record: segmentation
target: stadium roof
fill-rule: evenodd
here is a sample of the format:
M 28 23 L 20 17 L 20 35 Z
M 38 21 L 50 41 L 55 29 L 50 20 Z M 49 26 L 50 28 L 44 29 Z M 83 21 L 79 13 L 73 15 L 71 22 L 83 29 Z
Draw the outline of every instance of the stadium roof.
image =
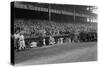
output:
M 97 17 L 98 16 L 94 13 L 91 12 L 95 9 L 97 9 L 97 7 L 96 6 L 82 5 L 75 5 L 61 4 L 53 4 L 43 3 L 29 2 L 23 2 L 19 1 L 21 2 L 18 1 L 13 2 L 16 4 L 14 4 L 15 8 L 20 8 L 32 10 L 36 10 L 40 11 L 38 10 L 48 12 L 48 8 L 50 8 L 51 12 L 60 14 L 60 13 L 64 14 L 73 15 L 74 10 L 75 10 L 76 16 L 87 17 L 91 17 L 89 16 L 93 17 Z

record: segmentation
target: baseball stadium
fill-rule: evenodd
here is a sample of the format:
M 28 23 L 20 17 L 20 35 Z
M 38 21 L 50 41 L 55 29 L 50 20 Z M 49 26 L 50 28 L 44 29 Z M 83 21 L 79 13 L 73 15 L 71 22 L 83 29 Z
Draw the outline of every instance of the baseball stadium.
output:
M 11 3 L 11 10 L 14 11 L 10 13 L 13 15 L 13 22 L 11 22 L 11 28 L 13 28 L 11 31 L 12 38 L 14 41 L 14 57 L 14 63 L 17 65 L 24 65 L 41 64 L 49 64 L 58 63 L 75 62 L 92 61 L 96 61 L 97 59 L 97 13 L 94 12 L 97 11 L 97 7 L 96 6 L 84 5 L 76 5 L 64 4 L 46 3 L 28 2 L 15 1 Z M 18 37 L 19 35 L 19 39 Z

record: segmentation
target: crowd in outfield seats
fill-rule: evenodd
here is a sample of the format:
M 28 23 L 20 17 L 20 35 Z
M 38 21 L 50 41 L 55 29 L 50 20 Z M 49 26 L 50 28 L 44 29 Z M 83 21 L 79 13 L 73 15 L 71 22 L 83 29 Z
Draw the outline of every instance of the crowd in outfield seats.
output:
M 18 44 L 16 47 L 16 44 L 15 47 L 20 50 L 25 48 L 28 47 L 35 47 L 39 46 L 38 47 L 57 44 L 62 44 L 66 42 L 68 43 L 77 42 L 82 42 L 97 41 L 97 30 L 96 25 L 86 24 L 88 23 L 81 24 L 83 23 L 78 24 L 80 23 L 76 24 L 78 23 L 74 24 L 66 23 L 61 23 L 52 21 L 48 21 L 34 20 L 21 20 L 19 19 L 18 21 L 18 19 L 14 21 L 14 34 L 15 32 L 14 36 L 16 37 L 15 39 L 15 43 L 17 44 L 19 43 L 19 44 L 24 43 L 24 39 L 25 40 L 25 44 L 23 44 L 18 48 Z M 20 39 L 17 41 L 17 36 Z

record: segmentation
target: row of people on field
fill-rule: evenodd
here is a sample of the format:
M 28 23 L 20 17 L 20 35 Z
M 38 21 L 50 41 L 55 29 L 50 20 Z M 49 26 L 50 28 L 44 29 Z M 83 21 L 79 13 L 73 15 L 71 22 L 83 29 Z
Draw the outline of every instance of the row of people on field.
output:
M 42 46 L 49 45 L 58 44 L 69 43 L 82 42 L 87 42 L 91 41 L 89 42 L 97 41 L 97 33 L 93 32 L 88 32 L 90 33 L 84 33 L 76 34 L 72 34 L 68 36 L 64 36 L 62 37 L 58 36 L 58 39 L 57 37 L 53 37 L 51 36 L 48 38 L 42 38 L 44 37 L 38 39 L 41 39 L 36 43 L 41 43 L 37 45 Z M 34 41 L 33 39 L 32 41 Z
M 50 45 L 59 44 L 67 43 L 78 42 L 82 41 L 81 42 L 83 41 L 84 43 L 86 39 L 88 42 L 90 40 L 97 39 L 96 36 L 97 38 L 96 33 L 86 33 L 88 34 L 84 33 L 80 33 L 78 36 L 77 34 L 75 35 L 71 34 L 73 35 L 69 35 L 69 37 L 61 37 L 57 36 L 59 37 L 57 38 L 50 36 L 49 38 L 39 37 L 40 38 L 36 41 L 33 40 L 27 44 L 28 45 L 32 45 L 29 47 L 38 47 Z M 19 32 L 16 32 L 14 35 L 14 45 L 15 49 L 20 50 L 25 49 L 26 48 L 26 41 L 24 37 L 23 33 Z
M 58 44 L 63 44 L 64 42 L 64 38 L 60 37 L 62 38 L 60 38 L 56 41 L 55 42 L 55 38 L 51 36 L 50 35 L 49 39 L 43 38 L 40 37 L 38 41 L 39 42 L 35 42 L 34 40 L 27 44 L 32 46 L 29 47 L 33 47 L 44 46 Z M 24 37 L 24 35 L 23 34 L 19 32 L 20 33 L 15 33 L 14 36 L 14 48 L 17 50 L 21 50 L 26 48 L 26 43 Z M 70 43 L 70 38 L 69 41 Z

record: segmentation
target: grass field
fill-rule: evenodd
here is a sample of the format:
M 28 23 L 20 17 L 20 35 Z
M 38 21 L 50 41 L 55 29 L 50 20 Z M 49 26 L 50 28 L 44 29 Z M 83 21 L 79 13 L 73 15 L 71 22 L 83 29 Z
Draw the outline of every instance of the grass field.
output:
M 15 52 L 15 61 L 16 65 L 24 65 L 39 64 L 44 64 L 59 63 L 72 62 L 76 62 L 91 61 L 96 61 L 97 59 L 97 42 L 88 42 L 84 43 L 75 43 L 67 44 L 57 45 L 49 47 L 36 48 L 32 48 L 28 50 L 17 52 Z

